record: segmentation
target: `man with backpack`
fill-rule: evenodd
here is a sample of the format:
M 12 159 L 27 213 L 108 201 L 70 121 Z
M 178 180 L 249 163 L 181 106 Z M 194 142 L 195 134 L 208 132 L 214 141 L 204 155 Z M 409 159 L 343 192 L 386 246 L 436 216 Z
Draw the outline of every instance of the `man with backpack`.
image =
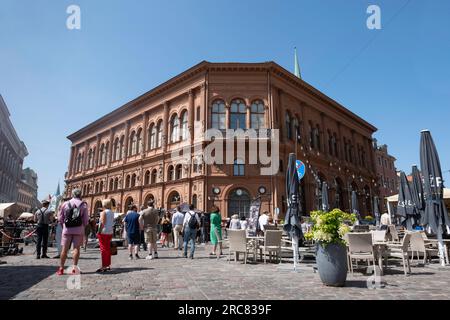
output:
M 194 210 L 194 206 L 190 204 L 189 211 L 185 215 L 183 226 L 184 240 L 184 257 L 187 258 L 187 252 L 188 242 L 191 241 L 191 249 L 189 258 L 194 260 L 195 244 L 195 240 L 197 232 L 200 226 L 200 219 L 198 215 Z
M 83 202 L 81 198 L 81 189 L 74 189 L 72 192 L 72 199 L 66 202 L 61 206 L 60 217 L 59 221 L 63 226 L 62 239 L 61 243 L 62 247 L 61 253 L 60 266 L 57 272 L 58 275 L 64 275 L 64 270 L 65 262 L 67 258 L 67 254 L 73 243 L 73 265 L 72 274 L 76 274 L 78 269 L 78 262 L 80 254 L 80 248 L 83 242 L 84 236 L 84 231 L 86 226 L 89 222 L 89 215 L 86 202 Z

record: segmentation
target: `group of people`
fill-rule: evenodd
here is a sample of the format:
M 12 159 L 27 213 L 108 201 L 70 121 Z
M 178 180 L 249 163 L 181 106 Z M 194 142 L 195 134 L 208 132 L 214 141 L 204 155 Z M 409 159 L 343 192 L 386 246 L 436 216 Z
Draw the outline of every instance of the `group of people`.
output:
M 247 229 L 248 225 L 246 218 L 240 218 L 236 214 L 224 225 L 218 206 L 212 206 L 209 214 L 197 212 L 192 204 L 187 211 L 177 207 L 173 215 L 167 212 L 161 217 L 161 210 L 155 208 L 154 201 L 150 200 L 138 213 L 137 205 L 131 204 L 123 221 L 128 246 L 129 260 L 140 259 L 139 252 L 142 241 L 147 245 L 143 250 L 148 250 L 147 260 L 159 259 L 157 241 L 160 235 L 161 245 L 169 247 L 169 235 L 173 235 L 174 250 L 183 251 L 183 257 L 194 259 L 196 244 L 199 237 L 205 242 L 210 239 L 212 246 L 210 255 L 219 257 L 223 254 L 222 239 L 222 231 L 223 227 L 231 229 Z M 60 229 L 60 237 L 56 236 L 58 248 L 58 257 L 60 262 L 57 274 L 62 276 L 69 249 L 73 246 L 73 265 L 72 274 L 79 272 L 78 264 L 81 247 L 90 234 L 94 233 L 98 239 L 102 263 L 97 272 L 102 273 L 111 271 L 111 243 L 114 231 L 116 205 L 113 199 L 103 199 L 97 225 L 89 215 L 87 203 L 81 200 L 81 190 L 76 189 L 72 191 L 72 198 L 62 204 L 56 217 L 49 207 L 50 203 L 46 199 L 42 203 L 42 208 L 36 211 L 35 216 L 38 238 L 36 251 L 38 259 L 47 258 L 47 245 L 49 225 L 54 218 L 57 222 L 57 230 Z M 265 211 L 258 219 L 258 229 L 264 232 L 264 226 L 270 222 L 269 213 Z

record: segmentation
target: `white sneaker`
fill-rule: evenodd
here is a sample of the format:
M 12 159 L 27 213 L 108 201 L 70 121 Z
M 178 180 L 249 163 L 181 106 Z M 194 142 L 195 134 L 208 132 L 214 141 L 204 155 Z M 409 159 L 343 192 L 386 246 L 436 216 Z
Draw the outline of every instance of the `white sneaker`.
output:
M 153 258 L 153 256 L 152 255 L 148 255 L 146 258 L 146 260 L 152 260 Z

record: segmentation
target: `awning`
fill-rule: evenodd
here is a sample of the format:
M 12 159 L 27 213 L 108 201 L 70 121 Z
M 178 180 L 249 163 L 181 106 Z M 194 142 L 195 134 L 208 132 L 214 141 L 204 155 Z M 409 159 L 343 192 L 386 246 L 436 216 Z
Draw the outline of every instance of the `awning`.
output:
M 386 198 L 387 202 L 392 203 L 398 202 L 398 194 Z M 449 188 L 445 188 L 444 191 L 444 200 L 450 200 L 450 190 Z

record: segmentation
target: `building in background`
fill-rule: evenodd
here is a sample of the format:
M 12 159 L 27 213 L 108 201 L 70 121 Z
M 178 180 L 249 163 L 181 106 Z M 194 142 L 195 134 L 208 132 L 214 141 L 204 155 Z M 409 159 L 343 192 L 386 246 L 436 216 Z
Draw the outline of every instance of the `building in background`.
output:
M 289 153 L 297 152 L 297 158 L 304 161 L 307 166 L 306 175 L 302 182 L 302 205 L 306 214 L 321 207 L 323 181 L 328 183 L 330 207 L 350 211 L 352 190 L 357 192 L 362 215 L 372 214 L 372 197 L 378 195 L 375 154 L 372 144 L 372 136 L 376 128 L 284 68 L 273 62 L 257 63 L 211 63 L 204 61 L 67 137 L 72 143 L 66 183 L 66 198 L 74 188 L 80 188 L 93 213 L 101 207 L 101 199 L 115 198 L 119 210 L 126 211 L 130 203 L 141 205 L 154 198 L 158 207 L 171 208 L 183 202 L 191 203 L 201 210 L 209 210 L 213 204 L 218 205 L 224 218 L 233 214 L 248 215 L 251 200 L 261 196 L 262 209 L 274 213 L 279 212 L 282 219 L 286 210 L 285 174 Z M 227 129 L 280 129 L 279 173 L 266 176 L 260 175 L 260 165 L 249 164 L 248 151 L 245 159 L 233 158 L 231 164 L 205 165 L 202 152 L 196 152 L 196 146 L 205 147 L 208 143 L 202 133 L 211 128 L 223 131 Z M 192 163 L 184 164 L 171 157 L 171 153 L 181 150 L 186 144 L 192 149 Z
M 15 203 L 18 201 L 19 193 L 19 187 L 21 184 L 22 168 L 24 159 L 28 154 L 26 146 L 19 138 L 10 120 L 10 113 L 1 95 L 0 96 L 0 203 Z
M 399 186 L 399 179 L 395 165 L 396 158 L 388 153 L 388 146 L 384 144 L 384 145 L 379 146 L 377 141 L 375 138 L 373 145 L 375 154 L 377 175 L 378 179 L 380 199 L 380 205 L 382 212 L 387 212 L 387 207 L 385 199 L 390 196 L 398 194 Z
M 22 171 L 21 179 L 19 183 L 19 187 L 17 203 L 21 208 L 23 212 L 34 212 L 34 209 L 40 207 L 40 202 L 38 199 L 38 177 L 35 171 L 29 168 L 27 168 Z

